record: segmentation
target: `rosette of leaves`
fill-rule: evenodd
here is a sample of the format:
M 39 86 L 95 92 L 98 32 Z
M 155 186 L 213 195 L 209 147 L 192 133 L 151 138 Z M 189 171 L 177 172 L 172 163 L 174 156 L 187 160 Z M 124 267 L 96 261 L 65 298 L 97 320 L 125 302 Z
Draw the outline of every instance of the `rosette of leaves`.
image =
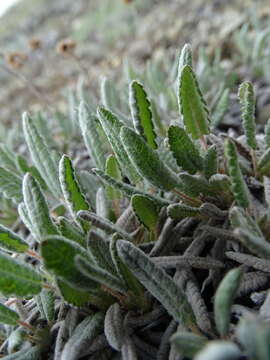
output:
M 164 359 L 182 357 L 189 359 L 269 359 L 269 277 L 270 267 L 269 224 L 269 127 L 268 123 L 263 139 L 257 140 L 254 110 L 255 95 L 250 83 L 242 85 L 239 93 L 242 112 L 244 135 L 232 138 L 211 134 L 211 116 L 192 63 L 191 47 L 187 44 L 180 55 L 177 90 L 180 118 L 172 125 L 165 121 L 161 126 L 157 122 L 151 88 L 133 78 L 129 88 L 130 115 L 123 116 L 122 109 L 113 112 L 117 103 L 106 100 L 108 85 L 103 83 L 103 106 L 94 111 L 85 101 L 80 104 L 77 119 L 85 145 L 88 165 L 82 165 L 49 140 L 48 135 L 30 115 L 24 113 L 23 120 L 24 137 L 31 157 L 30 165 L 19 155 L 15 163 L 5 147 L 0 166 L 0 191 L 3 197 L 16 204 L 18 217 L 13 226 L 0 225 L 0 291 L 2 295 L 0 307 L 1 338 L 4 337 L 1 350 L 5 359 L 41 359 L 47 357 L 64 360 L 105 358 L 142 359 Z M 256 309 L 251 309 L 246 305 L 250 296 L 255 299 Z

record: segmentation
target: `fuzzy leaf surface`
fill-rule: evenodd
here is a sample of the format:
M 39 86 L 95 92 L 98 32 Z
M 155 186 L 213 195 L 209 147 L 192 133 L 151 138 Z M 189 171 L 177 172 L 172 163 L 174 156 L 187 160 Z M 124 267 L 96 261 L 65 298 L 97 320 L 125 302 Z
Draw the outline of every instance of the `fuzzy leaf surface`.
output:
M 49 213 L 49 209 L 47 203 L 38 183 L 30 174 L 26 174 L 23 180 L 23 193 L 25 208 L 27 212 L 28 221 L 31 221 L 31 226 L 34 230 L 34 235 L 37 235 L 39 241 L 44 236 L 57 234 L 58 232 L 56 227 L 51 218 Z
M 76 177 L 75 171 L 73 167 L 72 163 L 68 156 L 64 155 L 63 156 L 60 161 L 59 166 L 59 176 L 61 187 L 65 200 L 69 207 L 72 215 L 76 218 L 76 213 L 80 210 L 88 210 L 90 206 L 89 205 L 85 197 L 82 192 L 79 184 Z
M 0 192 L 8 199 L 12 199 L 15 203 L 19 203 L 22 199 L 22 195 L 21 188 L 22 181 L 21 178 L 10 171 L 0 167 Z
M 44 260 L 44 264 L 47 269 L 51 271 L 61 279 L 67 281 L 71 285 L 82 290 L 94 290 L 96 286 L 95 282 L 91 281 L 79 271 L 75 265 L 75 258 L 77 255 L 81 255 L 85 258 L 90 260 L 90 259 L 86 250 L 78 244 L 72 241 L 60 236 L 51 236 L 44 239 L 41 244 L 41 254 Z
M 238 205 L 244 208 L 248 208 L 250 204 L 249 191 L 247 186 L 244 180 L 239 164 L 239 162 L 235 145 L 231 140 L 227 140 L 225 144 L 225 155 L 227 160 L 228 168 L 229 173 L 231 181 L 231 189 L 234 195 L 236 201 Z
M 215 295 L 214 304 L 214 308 L 215 322 L 220 335 L 223 337 L 227 335 L 229 331 L 230 319 L 231 307 L 238 290 L 242 276 L 242 272 L 239 268 L 235 268 L 237 269 L 230 270 L 223 279 L 219 285 Z
M 74 333 L 70 338 L 65 345 L 61 356 L 61 360 L 77 360 L 80 356 L 81 352 L 83 351 L 85 347 L 89 345 L 103 329 L 104 315 L 99 312 L 92 316 L 92 315 L 84 319 L 75 329 Z
M 180 183 L 175 173 L 172 172 L 159 158 L 158 154 L 151 148 L 147 144 L 141 137 L 128 127 L 122 127 L 120 134 L 121 140 L 131 161 L 134 165 L 142 177 L 149 181 L 153 185 L 163 190 L 168 191 L 179 185 Z
M 9 229 L 2 225 L 0 225 L 0 248 L 9 251 L 21 253 L 25 252 L 28 248 L 28 244 L 19 236 Z
M 185 65 L 181 70 L 181 73 L 179 87 L 179 104 L 181 112 L 183 116 L 185 126 L 187 130 L 191 135 L 194 139 L 198 139 L 203 135 L 209 133 L 209 113 L 204 99 L 200 89 L 195 75 L 192 69 L 189 65 Z
M 104 108 L 100 107 L 97 111 L 98 117 L 104 131 L 113 150 L 121 168 L 123 173 L 129 178 L 131 182 L 137 183 L 141 179 L 136 169 L 129 159 L 126 151 L 124 147 L 122 142 L 119 137 L 120 130 L 123 124 L 116 116 L 109 111 Z
M 133 195 L 131 199 L 131 201 L 132 207 L 139 221 L 150 231 L 154 231 L 158 222 L 159 217 L 159 213 L 155 203 L 147 197 L 146 196 L 138 195 Z
M 240 102 L 242 106 L 242 114 L 243 126 L 246 138 L 247 143 L 249 147 L 255 150 L 257 146 L 256 137 L 255 111 L 255 97 L 252 83 L 246 81 L 240 85 L 238 94 Z
M 123 240 L 119 240 L 117 243 L 117 248 L 120 256 L 124 262 L 139 280 L 153 296 L 159 300 L 173 318 L 177 321 L 182 321 L 188 328 L 193 320 L 193 312 L 188 303 L 185 295 L 182 291 L 166 273 L 166 272 L 156 266 L 150 258 L 132 244 Z
M 58 175 L 58 165 L 52 151 L 49 148 L 45 142 L 44 138 L 42 136 L 38 131 L 35 125 L 33 120 L 25 113 L 23 116 L 23 126 L 24 136 L 32 159 L 37 169 L 51 191 L 57 198 L 61 198 L 61 190 Z
M 42 279 L 40 275 L 30 266 L 7 255 L 0 253 L 0 292 L 5 295 L 26 296 L 30 295 L 34 295 L 40 292 L 42 288 Z
M 94 161 L 95 165 L 101 169 L 105 169 L 105 152 L 101 137 L 98 131 L 98 120 L 96 116 L 92 114 L 85 103 L 81 102 L 79 106 L 79 123 L 85 144 L 92 160 Z
M 19 319 L 20 318 L 18 314 L 17 313 L 1 303 L 0 304 L 0 323 L 7 324 L 7 325 L 16 326 Z
M 202 170 L 203 164 L 203 160 L 200 155 L 198 150 L 193 143 L 189 137 L 184 129 L 177 126 L 170 126 L 168 132 L 169 146 L 177 163 L 183 170 L 187 171 L 191 174 L 195 174 L 197 171 Z
M 134 125 L 136 132 L 144 137 L 149 146 L 153 149 L 157 149 L 156 136 L 154 129 L 154 125 L 153 123 L 152 116 L 151 105 L 146 92 L 142 84 L 135 80 L 130 83 L 129 92 L 129 102 L 132 116 Z

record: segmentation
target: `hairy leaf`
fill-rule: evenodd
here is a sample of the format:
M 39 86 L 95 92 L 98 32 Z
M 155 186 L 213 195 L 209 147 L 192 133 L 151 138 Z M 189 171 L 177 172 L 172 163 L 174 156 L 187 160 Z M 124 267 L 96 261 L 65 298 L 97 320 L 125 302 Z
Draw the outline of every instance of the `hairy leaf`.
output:
M 37 169 L 51 191 L 57 198 L 61 198 L 61 192 L 59 180 L 58 175 L 58 165 L 52 151 L 50 150 L 41 134 L 40 135 L 35 125 L 33 120 L 27 115 L 29 114 L 24 113 L 23 118 L 23 126 L 24 136 L 32 159 Z
M 257 146 L 256 137 L 255 113 L 255 97 L 252 83 L 246 81 L 240 85 L 238 94 L 240 102 L 242 106 L 242 114 L 243 126 L 246 138 L 246 141 L 250 148 L 255 150 Z
M 107 175 L 105 173 L 98 169 L 92 169 L 93 173 L 100 178 L 100 180 L 104 182 L 106 184 L 110 185 L 116 189 L 118 189 L 127 196 L 130 197 L 133 195 L 138 194 L 145 196 L 154 201 L 157 205 L 161 206 L 168 205 L 171 203 L 170 201 L 154 195 L 146 193 L 128 184 L 118 181 Z
M 168 132 L 169 146 L 177 163 L 183 170 L 187 171 L 191 174 L 195 174 L 198 171 L 202 170 L 203 166 L 203 160 L 200 155 L 198 150 L 187 134 L 184 129 L 177 126 L 170 126 Z
M 95 165 L 101 169 L 105 169 L 105 152 L 101 137 L 97 127 L 98 123 L 98 119 L 95 115 L 91 113 L 87 106 L 84 102 L 81 102 L 79 106 L 79 123 L 85 144 L 92 160 L 94 161 Z
M 124 320 L 119 303 L 114 303 L 116 304 L 111 305 L 109 309 L 107 310 L 104 323 L 104 331 L 107 339 L 109 343 L 112 348 L 118 351 L 120 351 L 124 341 L 125 336 L 124 321 Z
M 159 212 L 157 208 L 155 203 L 147 197 L 142 195 L 133 195 L 131 199 L 131 201 L 132 207 L 139 221 L 150 231 L 154 231 L 157 225 L 159 217 Z
M 0 167 L 0 193 L 1 193 L 8 199 L 12 199 L 15 203 L 19 203 L 22 199 L 22 195 L 21 188 L 22 181 L 21 178 L 10 171 Z
M 204 159 L 204 175 L 207 179 L 211 178 L 211 176 L 215 175 L 218 171 L 218 156 L 215 144 L 208 148 L 208 149 Z
M 244 208 L 248 208 L 250 205 L 250 198 L 249 191 L 243 177 L 239 164 L 239 162 L 235 145 L 232 141 L 226 139 L 225 148 L 225 154 L 226 156 L 228 169 L 231 181 L 231 189 L 234 195 L 236 201 L 238 205 Z
M 130 83 L 129 92 L 129 102 L 132 116 L 134 125 L 136 132 L 144 137 L 149 146 L 153 149 L 157 149 L 156 137 L 152 116 L 151 105 L 146 92 L 142 84 L 135 80 Z
M 61 360 L 77 360 L 80 356 L 86 346 L 88 346 L 103 329 L 104 315 L 99 312 L 97 314 L 91 315 L 87 317 L 76 327 L 74 332 L 70 338 L 65 345 L 61 356 Z
M 184 123 L 187 130 L 191 135 L 194 139 L 198 139 L 203 135 L 209 133 L 209 113 L 204 99 L 200 89 L 195 75 L 192 69 L 189 65 L 185 65 L 181 70 L 180 80 L 179 85 L 179 105 L 181 112 L 183 116 Z
M 118 165 L 117 160 L 114 155 L 110 155 L 106 160 L 105 173 L 110 177 L 120 182 L 122 178 L 120 170 Z M 110 185 L 106 187 L 106 192 L 108 199 L 112 200 L 116 200 L 120 198 L 121 196 L 121 192 L 114 187 Z
M 1 248 L 8 251 L 21 253 L 25 252 L 28 248 L 28 244 L 16 234 L 14 232 L 7 228 L 2 225 L 0 225 L 0 248 Z
M 90 302 L 91 296 L 88 291 L 78 290 L 80 289 L 75 289 L 66 282 L 59 279 L 57 281 L 57 285 L 60 292 L 65 302 L 73 306 L 77 307 L 81 307 L 85 306 Z
M 171 204 L 173 205 L 168 206 L 167 210 L 168 216 L 169 216 L 174 219 L 181 219 L 187 217 L 193 217 L 200 216 L 201 214 L 200 208 L 192 207 L 185 204 L 179 203 L 175 204 Z
M 130 161 L 128 157 L 125 149 L 119 137 L 120 130 L 123 125 L 117 117 L 109 111 L 104 108 L 99 107 L 97 111 L 98 117 L 104 131 L 113 150 L 121 168 L 124 175 L 128 177 L 132 183 L 136 183 L 140 180 L 140 176 L 134 166 Z
M 143 139 L 131 129 L 127 127 L 122 127 L 120 134 L 121 140 L 131 161 L 137 169 L 141 176 L 147 180 L 152 184 L 157 187 L 163 190 L 168 191 L 180 185 L 180 182 L 177 177 L 159 158 L 157 153 L 147 145 Z
M 78 244 L 72 241 L 60 236 L 51 236 L 44 239 L 41 244 L 41 254 L 44 260 L 44 264 L 47 269 L 51 271 L 61 279 L 67 282 L 74 287 L 83 290 L 90 290 L 94 291 L 97 285 L 94 281 L 90 281 L 88 277 L 84 276 L 80 271 L 78 271 L 75 265 L 75 257 L 79 255 L 91 261 L 86 250 Z
M 42 278 L 33 268 L 26 264 L 20 261 L 14 259 L 7 255 L 0 253 L 0 292 L 5 295 L 26 296 L 30 295 L 34 295 L 40 292 L 42 287 Z
M 122 280 L 117 277 L 113 275 L 105 269 L 97 266 L 96 264 L 93 264 L 85 259 L 79 255 L 77 255 L 75 259 L 75 264 L 78 270 L 86 277 L 101 284 L 101 285 L 105 285 L 107 288 L 112 289 L 119 292 L 124 293 L 126 292 L 126 287 L 124 286 Z
M 60 161 L 59 166 L 59 176 L 61 187 L 66 203 L 67 203 L 72 215 L 76 220 L 76 215 L 79 210 L 89 210 L 90 207 L 85 197 L 82 193 L 81 189 L 76 177 L 75 171 L 73 167 L 72 163 L 68 156 L 64 155 L 63 156 Z
M 37 240 L 41 240 L 42 237 L 48 235 L 53 235 L 58 233 L 57 229 L 52 220 L 50 216 L 48 206 L 44 197 L 42 193 L 39 185 L 36 181 L 30 174 L 26 174 L 23 180 L 23 193 L 25 208 L 27 212 L 28 221 L 30 221 L 31 225 L 34 229 L 34 235 L 39 237 Z
M 220 335 L 224 337 L 224 336 L 228 335 L 229 330 L 230 320 L 231 307 L 238 290 L 240 283 L 242 275 L 242 271 L 238 268 L 229 271 L 220 283 L 215 295 L 214 306 L 215 322 Z
M 204 347 L 207 341 L 207 339 L 201 336 L 188 332 L 177 332 L 172 336 L 170 340 L 175 346 L 178 352 L 183 356 L 192 358 L 199 351 Z
M 139 249 L 132 244 L 123 240 L 119 240 L 117 243 L 117 247 L 119 254 L 124 262 L 139 280 L 153 296 L 157 298 L 176 321 L 180 321 L 188 327 L 193 323 L 193 313 L 186 299 L 185 295 L 182 291 L 166 273 L 166 272 L 156 266 L 152 260 Z
M 241 351 L 239 349 L 234 343 L 226 341 L 211 341 L 206 344 L 206 346 L 195 356 L 194 360 L 239 360 L 241 355 Z
M 6 306 L 0 303 L 0 323 L 7 324 L 7 325 L 16 326 L 19 319 L 20 318 L 18 314 L 17 313 Z

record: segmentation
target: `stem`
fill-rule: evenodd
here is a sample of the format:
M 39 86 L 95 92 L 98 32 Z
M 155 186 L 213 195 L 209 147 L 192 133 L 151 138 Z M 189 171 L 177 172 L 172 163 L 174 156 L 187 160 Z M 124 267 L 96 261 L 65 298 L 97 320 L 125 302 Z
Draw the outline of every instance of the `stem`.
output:
M 23 321 L 19 320 L 17 321 L 20 326 L 21 324 L 21 326 L 26 328 L 32 331 L 36 330 L 35 329 L 33 326 Z
M 74 53 L 70 53 L 71 58 L 76 62 L 78 66 L 82 73 L 86 76 L 88 81 L 88 85 L 90 85 L 91 82 L 90 79 L 88 71 L 84 66 L 82 63 L 81 59 L 76 55 Z
M 200 140 L 201 144 L 205 151 L 209 150 L 208 149 L 207 143 L 205 139 L 205 137 L 203 134 L 200 138 Z
M 257 162 L 256 153 L 254 149 L 251 150 L 251 155 L 253 167 L 255 179 L 256 178 L 258 177 L 257 165 Z
M 35 96 L 44 106 L 51 114 L 53 114 L 53 110 L 50 105 L 50 102 L 43 93 L 42 93 L 22 74 L 11 69 L 7 66 L 5 64 L 1 64 L 1 67 L 7 72 L 11 75 L 20 80 Z
M 192 203 L 193 205 L 197 206 L 197 207 L 202 205 L 202 201 L 198 199 L 194 199 L 190 197 L 183 193 L 182 193 L 175 189 L 171 190 L 184 200 L 188 202 L 188 203 Z
M 27 253 L 28 255 L 37 259 L 40 260 L 42 259 L 36 252 L 29 249 L 26 251 L 26 255 Z

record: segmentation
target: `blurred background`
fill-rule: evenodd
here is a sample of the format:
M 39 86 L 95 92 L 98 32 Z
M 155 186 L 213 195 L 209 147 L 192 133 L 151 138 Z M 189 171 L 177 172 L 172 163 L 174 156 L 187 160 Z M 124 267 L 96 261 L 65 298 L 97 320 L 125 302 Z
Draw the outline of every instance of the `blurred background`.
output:
M 225 0 L 206 1 L 200 0 L 22 0 L 15 1 L 1 0 L 0 11 L 0 107 L 0 123 L 5 126 L 19 122 L 23 111 L 28 110 L 32 111 L 45 110 L 63 111 L 72 105 L 72 92 L 83 84 L 93 101 L 99 103 L 101 77 L 105 76 L 120 85 L 125 76 L 129 77 L 133 68 L 142 73 L 151 63 L 151 69 L 156 68 L 158 76 L 159 67 L 170 69 L 181 47 L 187 42 L 191 43 L 198 61 L 198 72 L 204 75 L 207 63 L 215 73 L 231 82 L 225 85 L 231 87 L 239 81 L 240 76 L 268 84 L 269 70 L 269 16 L 270 8 L 269 1 Z

